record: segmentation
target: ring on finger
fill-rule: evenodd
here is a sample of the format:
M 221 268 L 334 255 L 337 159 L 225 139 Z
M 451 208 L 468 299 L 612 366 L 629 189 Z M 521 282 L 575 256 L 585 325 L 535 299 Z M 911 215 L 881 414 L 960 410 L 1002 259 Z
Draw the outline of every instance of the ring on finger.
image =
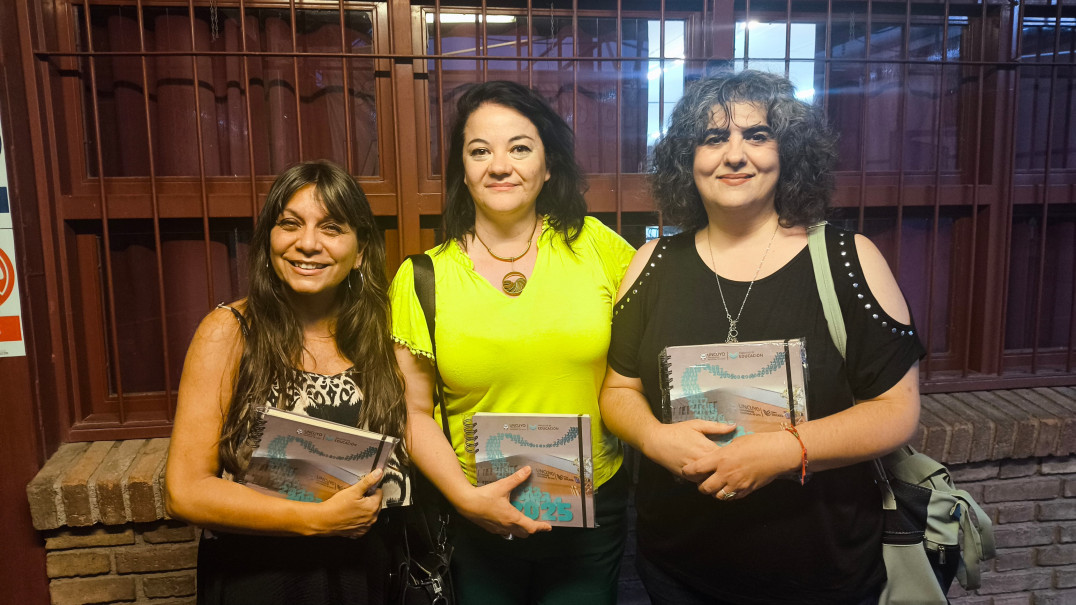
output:
M 514 539 L 514 535 L 510 533 L 508 534 L 503 536 L 504 539 L 510 541 Z
M 733 491 L 727 491 L 722 490 L 722 494 L 721 499 L 724 500 L 729 500 L 735 497 L 737 492 Z

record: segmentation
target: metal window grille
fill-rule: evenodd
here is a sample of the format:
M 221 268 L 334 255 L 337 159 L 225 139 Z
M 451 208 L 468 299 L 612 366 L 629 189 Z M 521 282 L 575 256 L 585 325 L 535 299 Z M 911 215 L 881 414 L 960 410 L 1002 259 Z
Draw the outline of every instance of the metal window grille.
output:
M 22 0 L 35 27 L 31 40 L 50 155 L 38 170 L 52 187 L 39 204 L 48 231 L 63 245 L 50 269 L 65 294 L 54 321 L 64 328 L 67 372 L 71 377 L 67 440 L 162 435 L 169 429 L 184 350 L 198 321 L 214 303 L 243 296 L 248 233 L 274 174 L 294 161 L 324 156 L 349 167 L 365 188 L 386 235 L 391 271 L 402 256 L 434 245 L 441 207 L 446 130 L 464 86 L 489 79 L 510 79 L 532 86 L 550 100 L 577 132 L 577 155 L 589 175 L 589 209 L 637 245 L 663 229 L 644 182 L 647 158 L 683 88 L 699 77 L 747 67 L 789 74 L 803 99 L 823 106 L 840 135 L 841 158 L 833 219 L 865 232 L 887 254 L 930 351 L 922 373 L 926 391 L 1075 383 L 1076 294 L 1076 4 L 1071 2 L 933 1 L 666 1 L 438 2 L 67 0 L 50 9 Z

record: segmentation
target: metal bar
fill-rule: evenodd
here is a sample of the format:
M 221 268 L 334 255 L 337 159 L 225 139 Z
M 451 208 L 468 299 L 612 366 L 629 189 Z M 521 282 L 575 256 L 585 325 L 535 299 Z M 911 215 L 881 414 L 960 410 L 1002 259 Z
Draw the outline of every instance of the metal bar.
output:
M 792 19 L 792 4 L 791 0 L 786 0 L 786 20 L 785 43 L 785 53 L 784 72 L 787 79 L 790 75 L 791 41 Z
M 1047 106 L 1047 123 L 1043 175 L 1041 187 L 1041 232 L 1037 273 L 1037 284 L 1034 301 L 1031 368 L 1031 373 L 1036 374 L 1038 369 L 1039 353 L 1039 329 L 1042 319 L 1042 303 L 1044 291 L 1046 257 L 1047 249 L 1049 209 L 1049 183 L 1051 174 L 1054 119 L 1054 108 L 1058 66 L 1054 63 L 1050 67 L 1050 83 Z M 1062 3 L 1058 0 L 1054 22 L 1054 40 L 1052 61 L 1056 61 L 1060 48 L 1061 19 L 1062 15 Z
M 292 57 L 295 106 L 296 116 L 296 126 L 298 158 L 300 162 L 304 159 L 303 147 L 304 139 L 302 125 L 301 91 L 301 87 L 298 63 L 299 59 L 302 55 L 298 54 L 297 31 L 297 22 L 295 0 L 289 0 L 290 22 L 292 47 L 293 55 L 282 55 Z
M 712 0 L 704 0 L 703 5 L 702 14 L 700 20 L 700 27 L 702 30 L 702 44 L 700 50 L 703 56 L 708 56 L 712 57 L 714 53 L 713 44 L 713 16 L 717 9 L 711 12 L 710 8 Z M 620 15 L 618 11 L 618 20 L 619 22 Z M 618 10 L 620 5 L 618 0 Z M 685 55 L 687 54 L 685 49 Z
M 750 42 L 751 4 L 751 0 L 746 0 L 745 5 L 744 30 L 744 42 L 743 65 L 744 69 L 749 69 L 750 55 L 749 46 Z
M 935 143 L 932 226 L 927 265 L 927 308 L 925 345 L 927 350 L 927 361 L 922 365 L 924 370 L 923 375 L 924 380 L 930 380 L 932 374 L 933 358 L 934 289 L 939 231 L 941 200 L 940 192 L 943 143 L 942 134 L 942 115 L 944 95 L 945 70 L 948 58 L 948 44 L 950 9 L 950 0 L 945 0 L 942 34 L 942 47 L 938 81 L 936 92 L 937 108 L 933 131 L 935 135 Z
M 555 23 L 553 3 L 551 2 L 549 11 L 551 34 L 555 36 L 556 42 L 556 54 L 554 54 L 551 46 L 550 55 L 551 56 L 558 58 L 558 70 L 562 68 L 559 59 L 563 57 L 563 40 L 560 34 L 560 29 Z
M 172 401 L 172 388 L 171 363 L 168 344 L 169 340 L 167 321 L 167 300 L 164 285 L 163 249 L 160 226 L 160 202 L 158 197 L 153 135 L 149 91 L 148 72 L 146 57 L 141 57 L 141 66 L 144 117 L 146 128 L 146 135 L 153 231 L 157 277 L 157 288 L 159 300 L 159 310 L 161 321 L 162 357 L 164 365 L 166 416 L 170 421 L 174 416 L 174 407 Z M 140 49 L 145 51 L 145 27 L 142 0 L 137 0 L 136 5 Z
M 405 242 L 404 208 L 404 186 L 402 149 L 400 143 L 400 119 L 392 119 L 393 150 L 395 168 L 394 172 L 396 206 L 398 247 L 402 256 L 408 252 Z M 393 64 L 389 71 L 390 75 L 391 107 L 399 108 L 397 85 L 397 65 Z M 389 47 L 394 50 L 398 49 L 398 44 L 396 40 L 396 29 L 391 22 L 388 28 L 389 34 Z M 439 3 L 436 8 L 437 38 L 435 43 L 440 44 L 440 10 Z M 442 166 L 444 166 L 444 153 L 442 149 Z M 444 172 L 442 172 L 442 183 L 444 183 Z
M 439 124 L 438 135 L 440 171 L 440 178 L 441 210 L 443 214 L 447 198 L 446 165 L 445 124 L 444 93 L 444 79 L 445 71 L 443 58 L 434 60 L 436 65 L 438 97 Z M 435 5 L 435 35 L 434 44 L 436 53 L 441 56 L 442 48 L 441 12 L 440 0 L 436 0 Z M 402 233 L 402 228 L 398 230 Z M 402 194 L 398 193 L 398 197 Z
M 864 50 L 864 70 L 863 103 L 861 112 L 860 135 L 860 178 L 857 231 L 863 232 L 865 221 L 867 166 L 867 147 L 863 138 L 864 134 L 868 132 L 869 120 L 870 92 L 870 84 L 871 78 L 869 61 L 871 50 L 872 1 L 868 0 Z
M 353 158 L 353 146 L 352 141 L 353 133 L 351 121 L 351 110 L 350 81 L 349 77 L 350 61 L 347 57 L 341 59 L 343 93 L 345 142 L 345 154 L 346 168 L 349 174 L 355 174 Z M 344 0 L 338 0 L 338 7 L 340 31 L 340 41 L 341 53 L 346 55 L 348 51 L 346 36 L 346 24 Z
M 97 58 L 120 57 L 172 57 L 176 56 L 215 57 L 286 58 L 339 58 L 349 56 L 339 52 L 319 51 L 288 52 L 280 51 L 159 51 L 102 51 L 91 55 Z M 832 64 L 886 64 L 937 65 L 937 59 L 873 59 L 836 57 L 816 58 L 789 58 L 790 63 L 813 63 L 826 62 Z M 406 61 L 445 58 L 452 58 L 468 50 L 449 52 L 441 57 L 435 55 L 408 53 L 371 53 L 362 55 L 372 59 L 384 59 Z M 948 62 L 954 66 L 986 67 L 1012 69 L 1022 64 L 1017 61 L 960 60 Z M 88 57 L 92 54 L 84 51 L 56 52 L 39 51 L 32 54 L 39 60 L 44 61 L 55 58 L 69 58 Z M 593 56 L 578 56 L 559 55 L 552 57 L 533 56 L 532 61 L 552 61 L 565 62 L 594 60 Z M 620 56 L 607 59 L 631 62 L 647 61 L 647 57 L 630 57 Z M 476 54 L 468 57 L 479 60 L 502 60 L 499 56 Z M 784 56 L 754 57 L 754 61 L 784 61 Z M 709 57 L 692 55 L 684 57 L 684 61 L 705 62 Z M 1043 62 L 1044 67 L 1057 63 Z
M 536 31 L 533 19 L 533 4 L 532 0 L 527 0 L 526 6 L 527 12 L 527 55 L 530 59 L 534 58 L 533 41 Z M 534 61 L 529 59 L 527 64 L 528 74 L 528 87 L 534 88 Z
M 665 0 L 661 0 L 659 10 L 659 64 L 658 85 L 659 89 L 658 93 L 659 97 L 658 102 L 658 127 L 659 135 L 663 136 L 664 132 L 664 115 L 665 71 L 665 40 L 666 36 L 665 5 Z
M 617 233 L 622 235 L 623 229 L 622 221 L 623 203 L 622 172 L 622 105 L 623 77 L 616 77 L 616 125 L 615 144 L 616 154 L 614 183 L 615 187 L 615 213 Z M 616 7 L 616 55 L 623 55 L 622 6 L 622 0 L 617 0 Z M 617 61 L 615 65 L 617 76 L 622 75 L 623 62 Z
M 825 46 L 824 79 L 823 96 L 823 111 L 828 118 L 829 113 L 830 91 L 831 71 L 832 45 L 832 28 L 833 0 L 827 0 Z
M 192 57 L 192 91 L 194 95 L 195 121 L 195 129 L 198 148 L 199 174 L 199 183 L 202 206 L 202 221 L 206 270 L 207 291 L 208 297 L 207 304 L 210 309 L 216 299 L 213 281 L 212 257 L 207 184 L 205 165 L 206 158 L 205 154 L 201 120 L 200 89 L 199 91 L 200 80 L 197 62 L 198 57 Z M 196 48 L 195 25 L 195 16 L 193 0 L 188 0 L 190 40 L 192 49 Z
M 481 5 L 481 13 L 479 26 L 481 33 L 481 41 L 484 54 L 488 56 L 489 52 L 488 41 L 488 19 L 487 4 L 486 0 L 482 0 Z M 488 81 L 488 59 L 482 61 L 482 70 L 483 82 Z
M 982 179 L 982 128 L 975 128 L 974 162 L 971 216 L 971 241 L 969 249 L 974 260 L 977 247 L 979 224 L 980 187 Z M 961 377 L 967 377 L 970 370 L 971 336 L 973 313 L 966 311 L 964 331 L 965 338 Z M 977 74 L 977 86 L 976 125 L 983 124 L 985 73 L 981 65 Z M 985 40 L 986 36 L 987 6 L 985 2 L 981 6 L 979 44 L 978 57 L 984 57 L 986 52 Z M 968 272 L 966 309 L 973 309 L 974 297 L 974 290 L 976 283 L 973 259 L 973 267 Z
M 95 147 L 102 221 L 102 241 L 104 252 L 105 277 L 108 305 L 109 333 L 112 339 L 112 371 L 118 403 L 118 422 L 122 425 L 126 420 L 125 397 L 122 386 L 122 374 L 120 364 L 118 329 L 116 319 L 116 310 L 111 253 L 111 242 L 109 224 L 109 200 L 104 187 L 105 182 L 101 140 L 100 117 L 96 71 L 96 59 L 93 55 L 93 40 L 89 0 L 83 0 L 84 24 L 86 35 L 87 47 L 91 53 L 88 59 L 90 74 L 90 80 L 93 117 L 92 121 L 95 135 Z
M 516 71 L 520 73 L 523 69 L 522 53 L 523 51 L 523 36 L 522 38 L 520 27 L 517 21 L 514 28 L 515 34 L 515 42 L 510 44 L 514 46 L 517 59 L 516 64 Z M 528 86 L 533 86 L 529 81 Z M 528 37 L 528 44 L 529 42 L 529 34 Z
M 572 76 L 573 80 L 572 95 L 572 126 L 573 132 L 578 125 L 579 116 L 578 107 L 578 82 L 579 62 L 572 62 Z M 573 54 L 577 56 L 579 55 L 580 44 L 578 30 L 578 7 L 577 0 L 572 0 L 572 44 Z
M 901 265 L 905 184 L 904 164 L 905 156 L 905 135 L 907 102 L 908 64 L 904 63 L 901 70 L 898 102 L 897 151 L 898 159 L 897 170 L 898 174 L 897 187 L 895 254 L 893 270 L 899 281 Z M 901 55 L 907 59 L 910 53 L 911 2 L 907 2 L 906 6 Z
M 1069 323 L 1070 328 L 1067 343 L 1066 366 L 1066 372 L 1072 372 L 1076 355 L 1076 314 L 1076 262 L 1074 262 L 1072 276 L 1073 289 L 1071 293 L 1072 299 L 1072 304 L 1070 308 Z M 1066 106 L 1071 110 L 1067 118 L 1070 122 L 1074 119 L 1071 113 L 1075 100 L 1073 83 L 1070 81 L 1068 88 L 1068 95 Z M 1070 64 L 1076 63 L 1076 28 L 1073 28 L 1070 45 L 1068 51 L 1070 59 Z M 1062 148 L 1068 150 L 1073 149 L 1073 142 L 1069 135 L 1071 128 L 1064 130 L 1065 141 Z M 1065 168 L 1070 168 L 1068 159 L 1070 154 L 1066 154 L 1063 158 Z M 1056 55 L 1053 62 L 1057 62 Z
M 1004 249 L 1011 250 L 1012 228 L 1014 218 L 1015 182 L 1013 175 L 1015 171 L 1016 161 L 1015 126 L 1019 112 L 1019 95 L 1014 94 L 1012 98 L 1011 109 L 1008 119 L 1009 129 L 1009 165 L 1008 200 L 1006 206 L 1006 225 L 1007 240 L 1004 244 Z M 1015 32 L 1015 51 L 1012 56 L 1018 60 L 1022 56 L 1024 9 L 1026 5 L 1022 3 L 1016 6 L 1017 14 Z M 1004 374 L 1005 368 L 1005 339 L 1003 334 L 999 336 L 1000 344 L 997 348 L 997 356 L 996 360 L 999 375 Z M 1004 266 L 1002 283 L 1008 288 L 1011 269 L 1011 253 L 1003 259 Z M 1021 66 L 1017 65 L 1013 73 L 1012 90 L 1017 90 L 1020 82 Z M 1000 317 L 1007 318 L 1008 297 L 1004 296 L 1000 299 L 1001 310 Z
M 250 86 L 249 57 L 243 56 L 243 91 L 247 128 L 248 155 L 251 204 L 251 212 L 252 226 L 258 215 L 256 170 L 253 135 L 254 129 L 252 118 Z M 248 51 L 247 44 L 246 25 L 245 21 L 246 15 L 245 0 L 239 0 L 240 31 L 241 41 L 241 46 L 244 52 Z

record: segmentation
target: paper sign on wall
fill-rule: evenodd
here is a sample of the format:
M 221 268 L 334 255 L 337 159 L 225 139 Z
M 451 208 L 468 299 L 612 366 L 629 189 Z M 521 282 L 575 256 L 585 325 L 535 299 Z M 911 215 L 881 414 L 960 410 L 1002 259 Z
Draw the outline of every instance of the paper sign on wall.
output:
M 8 195 L 8 183 L 6 165 L 6 155 L 2 141 L 0 141 L 0 357 L 25 356 L 24 335 L 21 314 L 21 305 L 19 293 L 13 227 L 10 210 L 11 205 Z

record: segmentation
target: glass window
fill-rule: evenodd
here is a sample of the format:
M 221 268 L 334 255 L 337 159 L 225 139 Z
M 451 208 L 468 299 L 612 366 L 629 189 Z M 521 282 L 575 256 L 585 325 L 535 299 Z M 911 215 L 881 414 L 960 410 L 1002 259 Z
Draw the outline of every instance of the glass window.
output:
M 373 53 L 372 11 L 346 10 L 342 29 L 339 10 L 247 8 L 243 23 L 237 8 L 198 7 L 192 16 L 186 7 L 145 7 L 142 12 L 141 31 L 136 7 L 95 5 L 91 7 L 90 32 L 80 28 L 79 50 L 142 52 L 140 38 L 144 38 L 144 51 L 191 51 L 193 26 L 194 50 L 221 53 L 196 57 L 186 55 L 110 56 L 83 58 L 78 75 L 84 85 L 83 113 L 88 174 L 95 177 L 98 171 L 97 149 L 105 176 L 150 176 L 150 140 L 156 176 L 227 176 L 249 176 L 252 157 L 256 174 L 273 175 L 301 159 L 326 158 L 347 166 L 349 143 L 354 175 L 379 175 L 379 163 L 374 61 L 361 55 Z M 249 52 L 284 53 L 246 58 L 235 54 L 245 50 Z M 287 56 L 291 53 L 339 53 L 343 56 Z M 81 25 L 83 6 L 75 7 Z M 96 137 L 95 116 L 100 130 L 100 141 Z M 91 82 L 91 62 L 96 79 Z

